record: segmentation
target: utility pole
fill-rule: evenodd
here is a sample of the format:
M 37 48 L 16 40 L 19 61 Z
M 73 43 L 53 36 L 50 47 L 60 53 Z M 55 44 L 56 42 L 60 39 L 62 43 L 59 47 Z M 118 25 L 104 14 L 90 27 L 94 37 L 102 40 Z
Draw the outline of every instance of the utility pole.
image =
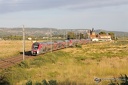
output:
M 24 24 L 22 29 L 23 31 L 23 62 L 25 58 L 25 35 Z
M 75 32 L 75 39 L 77 39 L 77 32 Z
M 80 41 L 80 37 L 81 33 L 79 31 L 79 39 Z
M 67 49 L 67 41 L 68 43 L 67 38 L 67 30 L 65 30 L 65 35 L 66 47 Z
M 52 43 L 53 45 L 52 40 L 52 29 L 50 29 L 51 39 L 51 54 L 52 52 Z

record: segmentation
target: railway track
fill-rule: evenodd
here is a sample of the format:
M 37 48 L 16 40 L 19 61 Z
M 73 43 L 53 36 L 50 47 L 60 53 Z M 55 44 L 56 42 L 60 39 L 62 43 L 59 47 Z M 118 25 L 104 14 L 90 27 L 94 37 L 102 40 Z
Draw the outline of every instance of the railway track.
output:
M 23 55 L 19 55 L 19 56 L 12 57 L 4 59 L 0 59 L 0 69 L 5 69 L 9 67 L 13 66 L 23 61 Z M 25 55 L 25 59 L 30 58 L 31 58 L 33 57 L 29 55 Z
M 22 54 L 17 56 L 4 59 L 0 59 L 0 69 L 5 69 L 15 65 L 18 64 L 23 61 L 23 57 L 22 53 L 20 53 Z M 36 57 L 32 56 L 30 51 L 26 52 L 25 53 L 25 59 L 31 58 L 35 58 Z M 39 55 L 43 55 L 45 54 L 41 54 Z

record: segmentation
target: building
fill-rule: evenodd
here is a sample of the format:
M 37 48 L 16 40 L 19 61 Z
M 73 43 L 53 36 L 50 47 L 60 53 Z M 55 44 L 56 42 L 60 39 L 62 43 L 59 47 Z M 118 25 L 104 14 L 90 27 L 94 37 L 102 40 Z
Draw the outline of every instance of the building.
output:
M 98 35 L 98 37 L 99 41 L 111 41 L 112 40 L 110 35 L 106 35 L 105 34 L 101 35 Z
M 89 30 L 87 34 L 88 34 L 89 38 L 93 41 L 99 41 L 99 40 L 95 32 L 94 33 L 94 29 L 90 30 Z
M 111 41 L 112 40 L 110 35 L 106 34 L 103 34 L 99 35 L 94 32 L 94 29 L 90 30 L 87 32 L 87 33 L 89 37 L 92 41 Z

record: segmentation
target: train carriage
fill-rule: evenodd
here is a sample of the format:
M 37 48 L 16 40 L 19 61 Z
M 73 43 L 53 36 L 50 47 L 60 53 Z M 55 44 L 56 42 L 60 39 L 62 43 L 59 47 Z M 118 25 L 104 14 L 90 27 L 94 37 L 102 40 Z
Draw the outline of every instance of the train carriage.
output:
M 69 40 L 65 40 L 66 46 L 67 47 L 69 47 Z
M 34 44 L 33 42 L 31 53 L 33 55 L 37 55 L 43 53 L 45 53 L 47 51 L 46 46 L 47 48 L 47 43 L 45 42 L 35 42 Z
M 56 50 L 61 49 L 68 47 L 73 47 L 79 44 L 85 44 L 89 42 L 89 40 L 84 39 L 78 40 L 80 39 L 73 39 L 75 40 L 71 39 L 73 40 L 67 40 L 63 41 L 61 40 L 53 42 L 36 42 L 32 44 L 32 48 L 31 53 L 33 55 L 39 55 L 39 54 L 48 52 L 54 50 L 52 51 Z
M 52 50 L 54 50 L 54 51 L 58 49 L 58 43 L 56 42 L 54 42 L 52 46 Z
M 58 49 L 61 49 L 66 47 L 66 45 L 65 41 L 59 40 L 61 41 L 57 41 L 58 45 Z

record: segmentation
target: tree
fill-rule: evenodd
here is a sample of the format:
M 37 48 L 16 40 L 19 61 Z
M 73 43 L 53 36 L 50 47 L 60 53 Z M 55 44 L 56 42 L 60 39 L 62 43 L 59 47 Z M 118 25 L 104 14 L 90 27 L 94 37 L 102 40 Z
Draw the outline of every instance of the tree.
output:
M 87 33 L 82 33 L 78 32 L 80 33 L 76 32 L 68 32 L 67 35 L 67 39 L 87 39 L 88 37 Z
M 84 34 L 80 33 L 80 39 L 83 39 L 84 38 Z
M 106 36 L 106 32 L 103 32 L 103 31 L 98 34 L 100 35 L 105 34 Z
M 69 36 L 66 38 L 71 39 L 75 39 L 75 37 L 76 37 L 74 32 L 68 32 L 67 36 Z
M 108 35 L 110 35 L 112 40 L 115 40 L 115 34 L 113 32 L 109 32 Z

